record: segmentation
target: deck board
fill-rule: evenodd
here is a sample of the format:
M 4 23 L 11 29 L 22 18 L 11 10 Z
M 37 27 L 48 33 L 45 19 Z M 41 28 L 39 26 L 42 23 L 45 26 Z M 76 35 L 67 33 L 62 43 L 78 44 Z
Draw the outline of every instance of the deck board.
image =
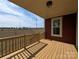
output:
M 43 42 L 48 44 L 45 48 L 38 53 L 33 59 L 78 59 L 77 52 L 76 47 L 75 49 L 74 45 L 60 42 L 56 41 L 52 41 L 44 40 L 40 40 Z

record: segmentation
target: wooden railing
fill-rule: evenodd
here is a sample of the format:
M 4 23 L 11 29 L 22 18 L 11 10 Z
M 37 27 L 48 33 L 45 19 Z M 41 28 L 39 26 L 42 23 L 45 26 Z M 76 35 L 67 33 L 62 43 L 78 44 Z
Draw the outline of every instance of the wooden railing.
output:
M 29 45 L 38 41 L 42 38 L 41 35 L 43 36 L 43 34 L 38 33 L 40 34 L 36 33 L 38 34 L 27 35 L 13 36 L 12 37 L 0 38 L 0 57 L 2 57 L 7 55 L 20 49 L 24 48 Z

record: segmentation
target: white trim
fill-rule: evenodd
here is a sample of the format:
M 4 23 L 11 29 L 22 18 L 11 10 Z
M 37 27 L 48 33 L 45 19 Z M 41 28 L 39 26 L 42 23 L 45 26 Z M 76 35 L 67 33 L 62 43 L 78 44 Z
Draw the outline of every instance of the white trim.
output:
M 51 36 L 62 37 L 62 17 L 57 17 L 57 18 L 53 18 L 51 21 Z M 53 34 L 53 20 L 57 20 L 58 18 L 60 20 L 60 34 L 59 35 L 55 34 Z

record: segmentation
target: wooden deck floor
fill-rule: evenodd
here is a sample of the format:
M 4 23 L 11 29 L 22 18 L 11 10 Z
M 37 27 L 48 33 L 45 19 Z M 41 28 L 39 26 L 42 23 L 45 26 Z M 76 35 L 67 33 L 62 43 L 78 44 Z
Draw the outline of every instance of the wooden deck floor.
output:
M 35 55 L 34 57 L 32 57 L 31 59 L 78 59 L 77 56 L 78 55 L 77 51 L 74 46 L 70 44 L 67 44 L 67 43 L 57 42 L 57 41 L 49 41 L 49 40 L 42 39 L 41 42 L 48 44 L 46 47 L 44 47 L 40 52 Z M 21 53 L 20 54 L 14 56 L 14 57 L 12 57 L 12 59 L 29 59 L 25 57 L 27 56 L 26 51 L 24 51 Z M 40 47 L 45 44 L 40 44 L 39 46 L 36 47 Z M 33 49 L 31 49 L 33 52 L 35 49 L 38 49 L 34 47 Z M 31 55 L 28 53 L 28 55 Z M 29 57 L 29 56 L 28 57 Z M 29 58 L 30 59 L 30 58 Z
M 41 41 L 49 44 L 32 59 L 77 59 L 77 52 L 74 46 L 70 44 L 63 43 L 55 41 L 41 40 Z

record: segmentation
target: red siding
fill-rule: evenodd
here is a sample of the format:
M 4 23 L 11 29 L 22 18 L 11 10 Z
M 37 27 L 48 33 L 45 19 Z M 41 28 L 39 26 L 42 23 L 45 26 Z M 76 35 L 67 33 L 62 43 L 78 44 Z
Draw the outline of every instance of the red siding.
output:
M 50 31 L 51 27 L 51 20 L 50 19 L 46 19 L 45 22 L 45 38 L 50 39 L 51 39 L 50 33 L 51 35 L 51 29 Z
M 57 37 L 51 36 L 51 18 L 45 20 L 45 38 L 48 39 L 55 40 L 63 42 L 75 44 L 76 42 L 76 14 L 72 14 L 68 15 L 62 16 L 63 18 L 63 22 L 62 20 L 63 26 L 63 27 L 62 31 L 63 29 L 62 33 L 62 37 Z

